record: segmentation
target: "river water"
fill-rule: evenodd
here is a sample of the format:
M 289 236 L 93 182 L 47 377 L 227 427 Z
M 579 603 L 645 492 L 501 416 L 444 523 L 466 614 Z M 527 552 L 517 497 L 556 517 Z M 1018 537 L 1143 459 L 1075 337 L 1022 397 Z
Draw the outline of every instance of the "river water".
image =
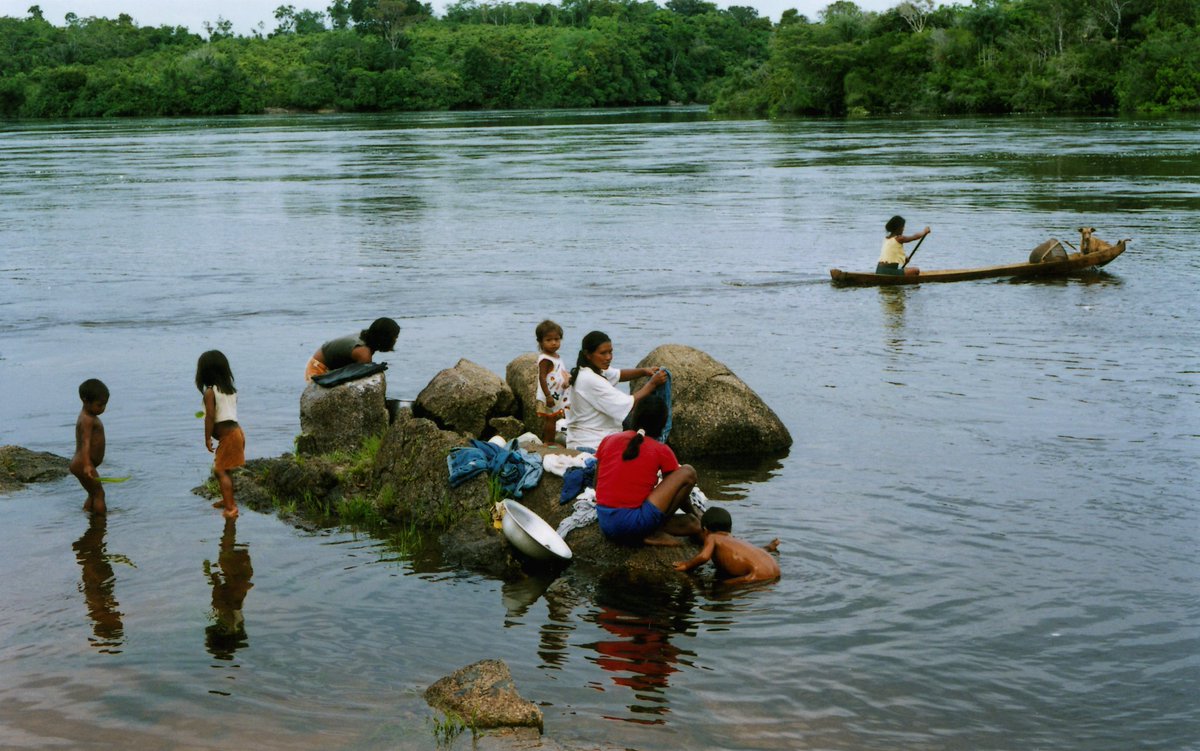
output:
M 109 518 L 89 523 L 73 478 L 0 496 L 0 747 L 157 749 L 433 749 L 439 730 L 420 692 L 440 676 L 479 658 L 505 659 L 521 692 L 543 707 L 547 737 L 569 746 L 652 749 L 1180 749 L 1200 747 L 1200 585 L 1198 288 L 1200 207 L 1200 120 L 1014 119 L 783 122 L 715 121 L 698 109 L 99 121 L 0 125 L 0 442 L 70 455 L 79 381 L 97 376 L 109 385 L 107 475 L 132 478 L 109 486 Z M 232 526 L 190 491 L 209 473 L 193 379 L 197 354 L 216 346 L 233 362 L 250 456 L 280 455 L 293 445 L 304 362 L 316 345 L 386 314 L 404 327 L 387 376 L 392 397 L 412 398 L 437 371 L 465 357 L 497 371 L 532 346 L 535 323 L 550 316 L 566 328 L 565 355 L 594 327 L 614 337 L 617 365 L 630 366 L 661 342 L 690 343 L 729 365 L 777 411 L 796 439 L 788 456 L 760 467 L 702 468 L 701 487 L 732 509 L 736 534 L 760 542 L 782 537 L 778 584 L 725 592 L 708 575 L 647 591 L 563 578 L 508 586 L 355 530 L 307 528 L 249 510 Z M 1076 242 L 1081 224 L 1108 241 L 1131 237 L 1130 249 L 1099 276 L 1061 281 L 980 281 L 897 289 L 834 289 L 828 268 L 871 269 L 889 216 L 934 228 L 913 263 L 931 269 L 1013 263 L 1050 235 Z

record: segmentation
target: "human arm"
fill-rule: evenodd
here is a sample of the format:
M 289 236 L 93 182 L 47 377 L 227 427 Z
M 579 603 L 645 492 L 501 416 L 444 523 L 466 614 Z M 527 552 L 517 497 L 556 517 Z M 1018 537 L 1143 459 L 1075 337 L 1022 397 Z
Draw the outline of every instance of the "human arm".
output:
M 538 381 L 544 401 L 547 407 L 553 406 L 555 402 L 553 395 L 547 383 L 547 376 L 554 370 L 554 363 L 549 360 L 543 359 L 538 364 L 539 369 L 538 376 Z
M 350 353 L 351 360 L 356 363 L 368 363 L 372 362 L 373 352 L 370 348 L 365 345 L 360 345 L 353 348 Z
M 699 553 L 688 561 L 680 561 L 673 564 L 675 571 L 685 572 L 693 569 L 711 560 L 715 550 L 716 543 L 712 534 L 709 534 L 705 541 L 703 546 Z
M 655 367 L 653 368 L 629 368 L 620 370 L 620 382 L 626 382 L 638 378 L 644 377 L 649 378 L 653 377 L 663 369 Z M 665 373 L 663 378 L 665 382 Z
M 203 392 L 203 400 L 205 409 L 204 426 L 205 446 L 209 452 L 214 452 L 213 441 L 213 435 L 215 427 L 215 395 L 211 386 Z
M 930 227 L 926 226 L 922 231 L 908 235 L 898 237 L 897 240 L 902 244 L 923 238 L 928 235 L 931 231 Z
M 667 374 L 665 370 L 659 369 L 651 370 L 651 376 L 638 391 L 633 394 L 635 404 L 645 398 L 649 396 L 661 385 L 667 381 Z

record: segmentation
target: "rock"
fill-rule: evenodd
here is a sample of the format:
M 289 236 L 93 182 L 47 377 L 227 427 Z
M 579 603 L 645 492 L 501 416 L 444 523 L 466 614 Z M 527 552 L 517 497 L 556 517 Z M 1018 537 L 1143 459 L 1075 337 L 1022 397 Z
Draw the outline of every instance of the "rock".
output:
M 593 523 L 569 532 L 565 540 L 572 551 L 571 568 L 597 573 L 621 572 L 654 580 L 668 580 L 681 576 L 672 570 L 672 563 L 693 557 L 699 549 L 692 540 L 680 538 L 682 545 L 678 547 L 625 546 L 613 542 L 604 537 L 597 524 Z M 524 573 L 556 570 L 565 565 L 559 562 L 540 562 L 526 559 L 508 543 L 502 532 L 476 514 L 462 517 L 440 538 L 444 562 L 510 580 L 521 577 Z M 551 473 L 545 473 L 537 486 L 525 493 L 520 502 L 555 528 L 574 511 L 573 503 L 559 504 L 563 479 Z M 487 492 L 484 487 L 475 492 Z
M 536 413 L 535 407 L 537 399 L 537 353 L 524 353 L 513 360 L 506 366 L 506 381 L 515 398 L 516 405 L 515 414 L 524 421 L 525 430 L 540 436 L 542 432 L 542 420 Z
M 389 422 L 387 406 L 385 402 L 386 381 L 383 372 L 330 388 L 310 383 L 302 394 L 300 402 L 300 416 L 301 434 L 297 439 L 297 451 L 302 454 L 313 455 L 342 451 L 355 451 L 366 437 L 384 434 Z
M 469 445 L 467 437 L 461 434 L 442 430 L 431 420 L 416 417 L 410 408 L 401 408 L 384 438 L 375 458 L 373 470 L 379 487 L 387 489 L 383 494 L 390 500 L 390 505 L 381 506 L 380 512 L 389 518 L 443 529 L 463 516 L 488 506 L 489 500 L 485 478 L 481 475 L 455 488 L 450 488 L 447 456 L 452 448 Z
M 29 483 L 51 481 L 60 479 L 69 473 L 70 460 L 48 452 L 35 452 L 19 446 L 10 445 L 0 447 L 0 492 L 11 492 Z
M 477 438 L 482 436 L 489 419 L 512 414 L 515 402 L 512 391 L 500 377 L 483 367 L 465 359 L 460 359 L 454 367 L 439 372 L 419 394 L 413 404 L 414 416 L 431 419 L 444 429 L 458 431 Z
M 525 424 L 518 418 L 511 416 L 495 417 L 488 421 L 488 426 L 507 441 L 517 437 L 526 432 Z
M 654 349 L 636 367 L 663 366 L 671 371 L 673 405 L 670 444 L 680 456 L 686 459 L 722 456 L 760 456 L 785 452 L 793 444 L 790 434 L 778 417 L 753 390 L 724 365 L 702 351 L 684 345 L 666 344 Z M 631 382 L 631 390 L 636 391 L 644 380 Z
M 543 717 L 540 708 L 532 702 L 521 697 L 517 692 L 508 666 L 502 660 L 486 659 L 467 666 L 437 681 L 425 691 L 424 697 L 430 705 L 448 714 L 454 714 L 471 726 L 481 728 L 514 727 L 543 727 Z

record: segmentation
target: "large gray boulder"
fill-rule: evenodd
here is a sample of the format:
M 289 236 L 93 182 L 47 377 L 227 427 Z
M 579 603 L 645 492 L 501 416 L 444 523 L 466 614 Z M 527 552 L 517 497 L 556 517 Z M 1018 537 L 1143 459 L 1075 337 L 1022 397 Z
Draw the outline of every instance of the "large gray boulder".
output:
M 543 727 L 543 717 L 540 708 L 532 702 L 521 697 L 516 689 L 508 666 L 502 660 L 486 659 L 460 669 L 452 674 L 440 679 L 429 687 L 423 695 L 430 705 L 446 713 L 455 715 L 476 728 L 518 727 Z
M 27 483 L 53 481 L 66 476 L 69 471 L 69 459 L 46 452 L 37 452 L 18 446 L 11 445 L 0 447 L 0 492 L 9 492 L 20 488 Z
M 330 388 L 310 383 L 302 394 L 300 402 L 300 420 L 301 434 L 297 439 L 297 451 L 302 454 L 312 455 L 357 449 L 365 438 L 383 434 L 388 426 L 388 410 L 386 404 L 386 381 L 383 372 Z
M 792 445 L 792 437 L 778 417 L 753 390 L 726 366 L 700 350 L 685 345 L 667 344 L 655 348 L 636 367 L 662 366 L 670 370 L 672 377 L 672 430 L 668 440 L 678 454 L 687 459 L 724 456 L 762 456 L 782 453 Z M 631 382 L 631 390 L 636 390 L 644 380 Z
M 450 487 L 447 456 L 453 448 L 469 445 L 467 435 L 442 430 L 431 420 L 415 417 L 411 409 L 402 408 L 386 434 L 376 455 L 373 466 L 375 481 L 383 490 L 380 510 L 387 518 L 415 523 L 421 526 L 443 528 L 453 521 L 490 505 L 486 481 L 482 474 L 455 488 Z
M 516 403 L 515 414 L 523 421 L 526 430 L 540 436 L 542 432 L 542 420 L 536 413 L 538 360 L 538 354 L 532 352 L 520 355 L 509 363 L 506 368 L 506 382 L 514 395 Z
M 432 420 L 445 429 L 460 432 L 476 438 L 482 437 L 489 418 L 513 414 L 515 399 L 509 386 L 497 375 L 484 367 L 465 359 L 460 359 L 455 366 L 439 372 L 418 395 L 412 406 L 414 415 Z

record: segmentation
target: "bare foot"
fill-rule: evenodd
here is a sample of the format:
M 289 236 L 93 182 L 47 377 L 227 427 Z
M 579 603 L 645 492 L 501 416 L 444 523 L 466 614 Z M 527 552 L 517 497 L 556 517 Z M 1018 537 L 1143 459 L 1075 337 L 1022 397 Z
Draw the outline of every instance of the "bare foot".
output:
M 219 500 L 212 503 L 212 507 L 220 509 L 225 507 L 225 504 L 223 500 Z
M 780 541 L 777 537 L 764 547 L 764 549 L 769 552 L 776 552 Z
M 672 547 L 679 547 L 683 545 L 682 541 L 676 537 L 660 532 L 643 539 L 643 544 L 649 546 Z
M 224 510 L 222 514 L 224 518 L 229 519 L 233 519 L 238 517 L 239 513 L 237 508 L 233 508 Z

